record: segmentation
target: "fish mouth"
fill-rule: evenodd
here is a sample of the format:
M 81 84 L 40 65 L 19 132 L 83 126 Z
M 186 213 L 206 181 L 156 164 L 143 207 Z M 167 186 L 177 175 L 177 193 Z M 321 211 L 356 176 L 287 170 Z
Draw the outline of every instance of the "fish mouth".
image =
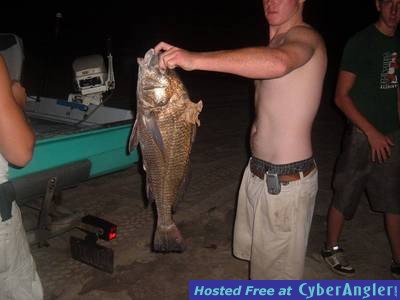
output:
M 167 87 L 165 86 L 144 86 L 143 89 L 144 91 L 148 91 L 156 89 L 163 89 Z

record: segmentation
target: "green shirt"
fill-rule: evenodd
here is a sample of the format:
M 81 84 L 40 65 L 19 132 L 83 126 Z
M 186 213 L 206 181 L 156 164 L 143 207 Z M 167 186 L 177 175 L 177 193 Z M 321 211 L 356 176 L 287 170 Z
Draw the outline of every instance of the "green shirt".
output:
M 399 83 L 400 77 L 398 61 L 400 62 L 400 40 L 398 36 L 393 37 L 389 37 L 380 32 L 373 24 L 351 38 L 345 47 L 342 59 L 341 70 L 347 71 L 357 75 L 356 80 L 350 92 L 350 94 L 357 109 L 380 131 L 385 134 L 392 132 L 399 129 L 399 117 L 397 103 L 397 90 Z

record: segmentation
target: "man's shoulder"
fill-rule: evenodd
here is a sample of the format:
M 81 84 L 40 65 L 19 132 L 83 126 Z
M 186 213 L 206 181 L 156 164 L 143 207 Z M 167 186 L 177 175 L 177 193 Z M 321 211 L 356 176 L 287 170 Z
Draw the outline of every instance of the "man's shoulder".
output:
M 310 45 L 313 45 L 313 47 L 317 47 L 324 44 L 324 41 L 320 33 L 311 26 L 307 24 L 301 24 L 303 25 L 298 25 L 293 27 L 288 31 L 286 36 L 288 41 L 292 40 L 293 41 L 300 41 L 304 43 L 306 43 Z
M 343 55 L 357 56 L 358 57 L 363 54 L 367 55 L 373 53 L 369 50 L 365 51 L 367 49 L 371 49 L 370 46 L 376 44 L 376 35 L 377 31 L 372 23 L 371 25 L 357 32 L 350 37 L 345 44 L 344 50 L 343 51 Z
M 348 39 L 348 43 L 357 42 L 370 39 L 374 34 L 376 31 L 373 24 L 370 25 L 358 31 L 354 34 Z
M 287 33 L 287 37 L 291 37 L 295 38 L 296 37 L 300 37 L 305 38 L 309 40 L 322 41 L 322 37 L 317 30 L 316 30 L 311 26 L 307 24 L 300 24 L 302 25 L 293 26 Z
M 297 25 L 292 27 L 287 33 L 288 35 L 299 34 L 305 35 L 318 36 L 320 37 L 320 35 L 317 30 L 312 27 L 312 26 L 305 23 L 303 24 Z

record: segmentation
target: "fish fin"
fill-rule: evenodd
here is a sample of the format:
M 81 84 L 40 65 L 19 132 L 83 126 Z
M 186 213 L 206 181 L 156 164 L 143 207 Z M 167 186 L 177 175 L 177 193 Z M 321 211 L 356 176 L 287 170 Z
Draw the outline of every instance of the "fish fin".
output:
M 153 139 L 163 156 L 165 152 L 165 148 L 162 136 L 158 125 L 155 117 L 152 113 L 150 116 L 145 116 L 144 119 L 146 129 L 149 131 Z
M 156 252 L 183 252 L 186 248 L 186 244 L 185 246 L 184 240 L 181 233 L 174 223 L 172 225 L 166 226 L 157 226 L 154 236 L 153 245 L 153 250 Z
M 198 127 L 200 126 L 200 118 L 199 120 L 198 116 L 202 110 L 203 108 L 203 104 L 202 100 L 199 100 L 195 105 L 197 113 L 196 116 L 196 121 L 195 121 Z
M 185 102 L 186 106 L 180 117 L 180 119 L 186 122 L 191 124 L 195 124 L 200 127 L 200 121 L 198 117 L 200 112 L 201 112 L 203 107 L 203 103 L 201 100 L 196 103 L 193 102 L 189 99 Z
M 192 129 L 191 142 L 194 143 L 197 132 L 197 126 L 192 126 Z
M 155 203 L 155 199 L 150 187 L 148 175 L 146 175 L 146 195 L 148 200 L 148 204 L 152 204 Z
M 154 195 L 151 190 L 150 181 L 149 176 L 147 172 L 147 165 L 145 160 L 143 160 L 143 164 L 142 165 L 144 170 L 146 174 L 145 176 L 146 184 L 145 183 L 146 196 L 147 200 L 146 207 L 155 203 L 155 200 Z
M 186 191 L 191 178 L 191 169 L 190 160 L 186 168 L 184 176 L 181 182 L 178 190 L 176 199 L 172 207 L 172 212 L 175 213 L 177 208 L 178 202 L 179 204 L 182 200 Z
M 138 118 L 137 116 L 134 124 L 135 125 L 133 125 L 129 141 L 128 146 L 128 152 L 130 153 L 137 147 L 139 142 L 138 135 L 138 129 L 137 131 L 138 123 Z

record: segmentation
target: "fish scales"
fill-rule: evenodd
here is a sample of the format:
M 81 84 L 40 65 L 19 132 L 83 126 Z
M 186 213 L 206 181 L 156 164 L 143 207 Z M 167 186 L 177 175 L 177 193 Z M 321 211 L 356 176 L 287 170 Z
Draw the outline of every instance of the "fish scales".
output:
M 194 103 L 189 99 L 186 89 L 174 71 L 170 70 L 163 72 L 158 68 L 158 57 L 151 48 L 146 54 L 144 59 L 138 59 L 139 69 L 137 92 L 137 116 L 132 132 L 130 144 L 130 150 L 140 144 L 143 161 L 143 166 L 146 172 L 146 187 L 148 199 L 155 201 L 157 210 L 157 226 L 154 236 L 153 247 L 155 251 L 168 252 L 174 251 L 181 252 L 186 248 L 183 238 L 172 217 L 172 210 L 178 198 L 182 193 L 185 185 L 190 161 L 189 158 L 197 126 L 200 125 L 198 115 L 202 109 L 202 102 Z
M 176 200 L 176 196 L 182 179 L 185 174 L 186 169 L 189 162 L 189 156 L 191 145 L 190 141 L 192 130 L 190 124 L 175 121 L 177 117 L 167 115 L 159 119 L 159 124 L 166 151 L 163 155 L 158 148 L 151 136 L 148 132 L 140 132 L 145 138 L 144 144 L 148 147 L 153 147 L 152 151 L 145 151 L 142 153 L 146 164 L 146 172 L 149 177 L 149 183 L 158 208 L 166 210 L 159 214 L 161 217 L 170 216 L 170 207 L 174 205 Z

